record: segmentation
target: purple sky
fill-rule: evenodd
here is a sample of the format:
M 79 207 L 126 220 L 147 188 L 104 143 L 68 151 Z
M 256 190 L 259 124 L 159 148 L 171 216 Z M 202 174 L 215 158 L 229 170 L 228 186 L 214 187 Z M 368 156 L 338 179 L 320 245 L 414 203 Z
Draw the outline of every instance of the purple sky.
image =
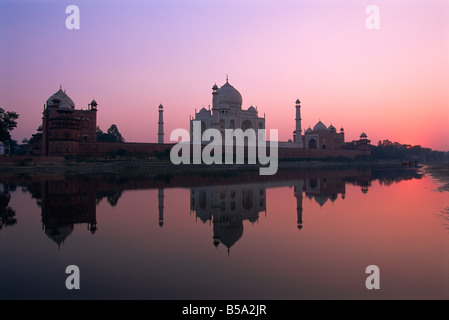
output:
M 243 107 L 257 106 L 261 115 L 266 114 L 267 129 L 278 129 L 281 141 L 291 138 L 295 123 L 295 99 L 301 99 L 303 129 L 314 125 L 320 120 L 326 124 L 345 128 L 347 141 L 356 140 L 363 131 L 374 143 L 385 139 L 449 151 L 449 1 L 399 0 L 364 1 L 272 0 L 124 1 L 70 1 L 0 0 L 0 107 L 20 113 L 17 129 L 13 130 L 13 139 L 29 138 L 40 124 L 43 104 L 61 85 L 79 108 L 85 108 L 94 97 L 99 104 L 98 124 L 104 131 L 114 122 L 128 142 L 157 142 L 157 107 L 161 102 L 165 108 L 164 114 L 166 142 L 172 129 L 189 127 L 189 115 L 211 104 L 211 88 L 214 84 L 223 85 L 228 73 L 230 81 L 243 95 Z M 80 30 L 68 30 L 65 26 L 67 5 L 78 5 L 80 12 Z M 379 7 L 380 30 L 367 30 L 365 23 L 369 15 L 364 11 L 369 4 Z

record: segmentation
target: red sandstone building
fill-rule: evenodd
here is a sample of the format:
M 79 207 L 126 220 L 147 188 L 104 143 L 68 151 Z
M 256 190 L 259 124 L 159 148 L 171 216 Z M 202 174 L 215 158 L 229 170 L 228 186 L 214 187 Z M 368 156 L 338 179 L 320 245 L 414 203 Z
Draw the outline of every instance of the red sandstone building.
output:
M 72 99 L 61 88 L 49 98 L 44 106 L 42 124 L 39 128 L 37 134 L 33 135 L 33 153 L 38 155 L 49 156 L 72 155 L 79 154 L 81 150 L 80 145 L 84 143 L 96 141 L 97 102 L 94 99 L 88 106 L 87 110 L 77 110 Z

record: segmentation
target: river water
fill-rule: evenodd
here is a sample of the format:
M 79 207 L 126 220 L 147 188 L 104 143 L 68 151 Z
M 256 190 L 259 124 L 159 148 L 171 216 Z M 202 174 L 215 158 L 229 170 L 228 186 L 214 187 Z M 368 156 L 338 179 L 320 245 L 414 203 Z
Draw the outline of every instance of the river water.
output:
M 420 169 L 341 169 L 280 171 L 274 176 L 260 176 L 250 173 L 153 175 L 137 176 L 108 174 L 95 176 L 73 175 L 58 176 L 6 175 L 0 177 L 0 205 L 2 224 L 0 231 L 0 299 L 274 299 L 449 299 L 449 194 L 438 190 L 438 183 Z M 68 290 L 66 283 L 74 275 L 80 288 Z M 79 273 L 66 272 L 67 266 L 77 266 Z M 377 272 L 367 271 L 367 266 L 377 266 Z M 378 285 L 378 289 L 370 287 L 367 282 Z

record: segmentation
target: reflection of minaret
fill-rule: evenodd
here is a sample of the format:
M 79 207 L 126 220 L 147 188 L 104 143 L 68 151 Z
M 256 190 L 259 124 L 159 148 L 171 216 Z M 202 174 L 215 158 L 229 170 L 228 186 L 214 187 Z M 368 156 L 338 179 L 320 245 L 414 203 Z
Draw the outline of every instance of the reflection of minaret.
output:
M 163 188 L 159 188 L 158 191 L 158 201 L 159 219 L 159 226 L 162 227 L 163 225 L 163 220 L 164 202 L 164 190 Z
M 227 220 L 226 217 L 221 215 L 220 208 L 220 199 L 218 190 L 212 190 L 211 195 L 211 202 L 213 222 L 213 244 L 216 248 L 221 243 L 220 239 L 221 235 L 220 228 L 220 222 Z
M 295 195 L 297 203 L 297 209 L 296 207 L 297 213 L 297 225 L 299 230 L 303 229 L 302 228 L 302 222 L 303 224 L 302 217 L 303 208 L 302 205 L 302 194 L 303 190 L 304 182 L 303 180 L 298 180 L 295 185 L 294 188 Z
M 163 124 L 164 126 L 163 117 L 163 107 L 161 103 L 159 106 L 159 113 L 158 130 L 158 142 L 159 144 L 163 144 L 164 142 L 164 135 Z

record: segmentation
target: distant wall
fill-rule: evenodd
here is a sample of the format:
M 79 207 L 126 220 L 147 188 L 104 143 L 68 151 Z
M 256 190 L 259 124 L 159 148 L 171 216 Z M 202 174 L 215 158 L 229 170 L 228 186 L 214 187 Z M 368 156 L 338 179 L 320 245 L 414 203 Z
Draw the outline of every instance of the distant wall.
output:
M 155 152 L 162 152 L 170 150 L 176 144 L 140 143 L 117 143 L 95 142 L 84 142 L 80 144 L 80 155 L 99 156 L 106 156 L 110 153 L 116 153 L 120 150 L 124 150 L 129 154 L 154 155 Z M 369 156 L 371 151 L 355 150 L 333 149 L 304 149 L 288 147 L 278 147 L 278 158 L 315 158 L 338 157 L 354 158 L 358 156 Z
M 369 151 L 356 150 L 334 149 L 316 149 L 282 148 L 278 148 L 278 158 L 317 158 L 336 157 L 355 158 L 358 156 L 370 156 L 371 152 Z
M 106 156 L 110 153 L 116 153 L 120 150 L 125 150 L 126 153 L 133 154 L 153 155 L 155 151 L 158 152 L 163 152 L 171 149 L 174 144 L 143 143 L 120 143 L 98 142 L 82 142 L 79 149 L 80 151 L 79 155 L 100 156 Z

